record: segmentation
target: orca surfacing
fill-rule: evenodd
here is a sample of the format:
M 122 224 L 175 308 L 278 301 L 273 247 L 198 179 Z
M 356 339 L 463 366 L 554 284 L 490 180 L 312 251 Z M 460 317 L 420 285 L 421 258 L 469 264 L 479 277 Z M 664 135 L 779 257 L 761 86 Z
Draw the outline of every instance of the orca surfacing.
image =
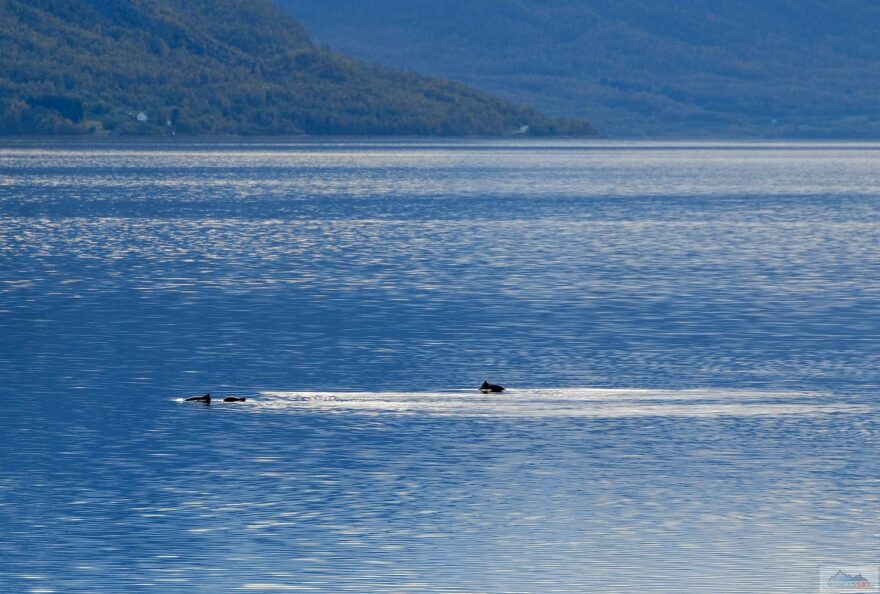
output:
M 483 394 L 492 393 L 499 393 L 504 391 L 505 389 L 504 387 L 496 384 L 491 384 L 485 380 L 479 389 Z

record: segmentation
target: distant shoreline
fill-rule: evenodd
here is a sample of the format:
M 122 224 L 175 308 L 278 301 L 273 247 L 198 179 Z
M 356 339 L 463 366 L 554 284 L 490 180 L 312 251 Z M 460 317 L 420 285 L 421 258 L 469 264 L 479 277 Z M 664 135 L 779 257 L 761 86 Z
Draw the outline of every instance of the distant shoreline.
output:
M 735 136 L 635 136 L 631 137 L 592 135 L 573 136 L 553 135 L 532 136 L 528 135 L 384 135 L 380 134 L 358 135 L 179 135 L 172 136 L 151 135 L 0 135 L 0 144 L 7 143 L 44 141 L 50 142 L 123 144 L 152 143 L 172 144 L 181 143 L 206 143 L 230 141 L 245 143 L 276 143 L 312 141 L 352 142 L 365 141 L 389 143 L 404 142 L 513 141 L 540 143 L 546 141 L 590 141 L 610 144 L 621 143 L 669 144 L 685 143 L 717 144 L 822 144 L 826 143 L 843 144 L 880 144 L 880 138 L 874 137 L 773 137 Z

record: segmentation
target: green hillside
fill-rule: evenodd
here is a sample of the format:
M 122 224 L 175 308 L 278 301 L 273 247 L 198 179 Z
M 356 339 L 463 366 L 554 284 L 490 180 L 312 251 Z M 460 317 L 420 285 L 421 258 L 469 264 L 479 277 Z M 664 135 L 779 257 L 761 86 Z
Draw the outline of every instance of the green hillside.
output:
M 551 119 L 530 110 L 457 84 L 366 64 L 313 44 L 303 27 L 268 0 L 0 0 L 0 134 L 124 133 L 133 134 L 185 133 L 190 134 L 403 134 L 430 135 L 501 135 L 528 127 L 530 134 L 590 134 L 594 130 L 584 121 Z
M 304 23 L 316 39 L 348 54 L 391 66 L 456 80 L 552 114 L 587 118 L 607 134 L 631 136 L 649 135 L 880 138 L 880 2 L 870 0 L 374 0 L 276 0 Z

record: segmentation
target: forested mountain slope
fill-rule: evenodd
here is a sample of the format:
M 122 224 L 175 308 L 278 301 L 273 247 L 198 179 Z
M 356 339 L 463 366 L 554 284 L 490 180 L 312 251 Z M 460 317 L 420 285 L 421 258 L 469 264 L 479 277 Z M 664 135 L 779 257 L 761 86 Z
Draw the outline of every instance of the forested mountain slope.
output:
M 581 134 L 593 132 L 586 122 L 553 120 L 528 109 L 457 84 L 366 64 L 313 44 L 304 28 L 269 0 L 0 0 L 0 134 L 102 133 L 291 134 L 385 134 L 484 135 L 505 134 L 527 126 L 532 134 Z
M 555 114 L 588 118 L 604 132 L 623 135 L 715 135 L 789 137 L 880 137 L 880 2 L 869 0 L 374 0 L 277 0 L 308 27 L 317 40 L 352 55 L 412 71 L 451 78 Z

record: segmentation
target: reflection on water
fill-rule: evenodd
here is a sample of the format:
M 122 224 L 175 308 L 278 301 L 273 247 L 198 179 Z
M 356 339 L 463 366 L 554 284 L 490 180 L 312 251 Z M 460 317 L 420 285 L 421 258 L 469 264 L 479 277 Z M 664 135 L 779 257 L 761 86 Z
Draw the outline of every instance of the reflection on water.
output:
M 877 565 L 880 492 L 876 397 L 880 328 L 880 145 L 703 144 L 462 142 L 40 143 L 18 141 L 0 148 L 0 427 L 5 448 L 0 466 L 0 592 L 707 592 L 803 592 L 816 590 L 820 565 Z M 174 399 L 203 392 L 248 395 L 248 403 L 203 406 Z M 474 389 L 485 378 L 513 387 L 504 395 L 480 395 Z

